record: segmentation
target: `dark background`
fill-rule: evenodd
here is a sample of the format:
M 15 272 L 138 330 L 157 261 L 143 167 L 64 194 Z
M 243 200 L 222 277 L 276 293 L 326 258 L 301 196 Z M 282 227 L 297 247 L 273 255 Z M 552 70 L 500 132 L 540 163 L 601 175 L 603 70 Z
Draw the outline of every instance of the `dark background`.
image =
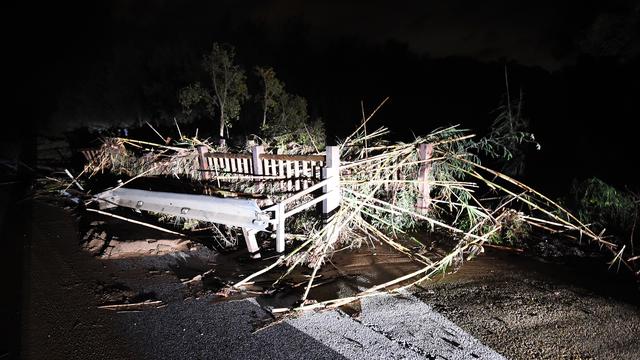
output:
M 370 112 L 387 95 L 392 99 L 374 119 L 369 127 L 388 126 L 395 140 L 411 139 L 412 134 L 424 134 L 437 127 L 458 123 L 480 135 L 484 134 L 505 94 L 504 70 L 508 70 L 512 95 L 524 94 L 524 113 L 543 149 L 527 153 L 525 180 L 554 198 L 566 193 L 572 180 L 596 176 L 615 186 L 638 190 L 637 123 L 640 118 L 639 29 L 640 7 L 637 1 L 502 1 L 364 1 L 360 2 L 326 1 L 119 1 L 47 2 L 22 1 L 9 4 L 3 14 L 3 60 L 6 107 L 0 141 L 3 159 L 15 159 L 34 165 L 36 158 L 36 136 L 62 135 L 81 126 L 104 127 L 131 126 L 148 121 L 160 127 L 182 114 L 176 98 L 178 89 L 201 77 L 199 61 L 214 41 L 230 43 L 237 48 L 237 61 L 250 73 L 254 65 L 273 66 L 289 91 L 307 98 L 311 117 L 325 120 L 330 142 L 349 133 L 361 120 L 360 100 Z M 10 329 L 19 327 L 20 278 L 15 270 L 22 268 L 23 242 L 6 240 L 8 259 L 0 269 L 12 296 L 3 297 L 3 327 Z M 16 184 L 3 188 L 3 204 L 7 204 L 2 229 L 2 239 L 19 238 L 31 225 L 29 212 L 17 213 L 11 209 L 27 195 L 32 174 L 21 167 Z M 183 126 L 183 130 L 211 137 L 217 124 L 203 119 Z M 246 109 L 242 124 L 232 129 L 239 134 L 248 133 L 257 116 Z M 1 348 L 18 349 L 19 331 L 8 331 Z M 250 80 L 250 91 L 256 93 L 255 80 Z
M 526 1 L 450 2 L 410 1 L 394 4 L 382 1 L 350 2 L 332 1 L 302 2 L 282 1 L 136 1 L 37 3 L 23 2 L 10 16 L 15 22 L 7 31 L 18 50 L 9 54 L 26 70 L 18 72 L 18 93 L 23 103 L 18 109 L 33 113 L 25 131 L 52 134 L 82 126 L 121 126 L 149 122 L 160 125 L 182 115 L 176 97 L 178 89 L 202 77 L 199 61 L 214 41 L 230 43 L 237 48 L 237 60 L 249 74 L 250 93 L 258 90 L 252 76 L 253 65 L 273 66 L 289 91 L 308 98 L 311 118 L 321 117 L 326 123 L 330 142 L 349 133 L 361 119 L 360 100 L 369 111 L 388 95 L 391 99 L 370 126 L 388 126 L 398 141 L 448 124 L 457 124 L 483 135 L 505 95 L 505 65 L 508 69 L 512 99 L 524 93 L 524 114 L 543 149 L 528 156 L 526 179 L 555 191 L 564 191 L 572 179 L 596 175 L 617 186 L 638 184 L 632 173 L 636 164 L 634 123 L 639 119 L 638 29 L 640 6 L 634 1 Z M 248 132 L 255 116 L 247 109 L 242 123 L 231 131 Z M 215 122 L 204 119 L 196 125 L 201 134 L 214 135 Z

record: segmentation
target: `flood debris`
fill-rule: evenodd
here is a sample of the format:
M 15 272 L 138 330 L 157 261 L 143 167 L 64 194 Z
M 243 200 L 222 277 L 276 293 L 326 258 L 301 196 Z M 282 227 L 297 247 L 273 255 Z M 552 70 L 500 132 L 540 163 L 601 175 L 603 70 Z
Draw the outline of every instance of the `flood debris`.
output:
M 280 271 L 270 286 L 275 290 L 299 268 L 310 270 L 303 282 L 295 282 L 303 291 L 297 303 L 287 309 L 293 311 L 335 308 L 367 297 L 396 292 L 456 269 L 465 262 L 484 252 L 484 247 L 512 247 L 515 240 L 523 238 L 540 239 L 539 233 L 577 246 L 583 243 L 592 244 L 611 254 L 613 264 L 636 271 L 633 264 L 638 258 L 633 251 L 612 241 L 602 232 L 597 232 L 555 201 L 523 183 L 481 163 L 479 155 L 506 152 L 494 139 L 480 138 L 457 126 L 442 128 L 408 142 L 391 143 L 386 138 L 390 131 L 383 127 L 368 133 L 366 125 L 384 101 L 338 146 L 311 157 L 265 155 L 263 147 L 255 147 L 251 154 L 235 154 L 197 138 L 182 137 L 171 144 L 160 144 L 124 138 L 110 138 L 95 152 L 83 172 L 89 178 L 107 172 L 130 176 L 129 182 L 148 176 L 167 176 L 201 184 L 195 194 L 158 196 L 152 192 L 144 193 L 145 200 L 132 201 L 143 191 L 125 189 L 122 184 L 85 200 L 86 205 L 105 204 L 152 211 L 192 232 L 210 228 L 215 236 L 224 239 L 219 245 L 235 242 L 226 240 L 233 227 L 249 225 L 229 222 L 215 216 L 188 216 L 194 206 L 176 206 L 177 199 L 198 198 L 205 194 L 226 204 L 225 196 L 237 197 L 238 203 L 252 199 L 256 214 L 271 213 L 270 217 L 250 220 L 255 225 L 258 220 L 261 231 L 272 231 L 276 240 L 276 250 L 283 253 L 268 265 L 219 290 L 221 296 L 250 291 L 248 286 L 268 273 Z M 321 270 L 337 252 L 366 246 L 375 248 L 376 244 L 383 244 L 405 255 L 418 265 L 418 269 L 343 297 L 319 301 L 313 299 Z M 188 246 L 182 243 L 168 242 L 112 243 L 109 256 L 166 251 L 161 246 Z M 412 232 L 421 232 L 448 239 L 451 245 L 445 253 L 433 251 L 426 243 L 411 236 Z M 335 204 L 324 219 L 318 217 L 313 205 L 321 203 L 325 211 L 328 203 Z M 161 227 L 90 208 L 86 210 L 157 228 Z M 251 254 L 256 252 L 255 233 L 243 232 Z M 285 232 L 299 235 L 289 238 L 292 248 L 284 253 Z M 323 166 L 290 165 L 310 158 Z M 185 284 L 192 285 L 203 281 L 205 273 L 186 280 Z M 86 245 L 92 249 L 100 246 L 99 237 Z M 336 160 L 330 160 L 329 151 L 335 151 Z M 163 229 L 185 237 L 184 233 Z M 125 203 L 115 195 L 127 197 Z
M 341 207 L 325 226 L 310 234 L 309 239 L 285 257 L 275 262 L 265 270 L 284 264 L 288 267 L 283 277 L 296 266 L 304 265 L 314 269 L 299 305 L 291 310 L 334 308 L 362 298 L 400 290 L 442 274 L 481 253 L 484 245 L 505 236 L 505 232 L 536 228 L 558 235 L 567 235 L 568 241 L 591 241 L 610 251 L 619 263 L 628 265 L 620 253 L 625 250 L 606 240 L 603 234 L 597 234 L 566 210 L 542 194 L 510 177 L 481 165 L 470 150 L 479 145 L 471 140 L 473 136 L 455 127 L 438 130 L 424 138 L 418 138 L 412 143 L 389 144 L 379 139 L 388 132 L 383 128 L 370 134 L 358 130 L 341 144 L 341 159 L 345 159 L 340 169 L 341 190 L 342 194 Z M 423 264 L 422 268 L 393 280 L 373 286 L 353 296 L 313 303 L 307 300 L 318 270 L 336 250 L 369 242 L 374 239 L 387 244 L 411 257 L 416 261 Z M 427 225 L 432 231 L 447 235 L 457 243 L 447 254 L 441 257 L 416 252 L 396 241 L 397 237 L 418 224 Z M 428 181 L 431 187 L 427 210 L 415 206 L 421 180 L 417 176 L 425 162 L 430 164 L 431 170 Z M 423 143 L 432 144 L 432 158 L 420 159 L 416 149 Z M 491 194 L 489 201 L 479 196 L 484 192 Z M 365 138 L 369 144 L 368 148 L 363 147 Z

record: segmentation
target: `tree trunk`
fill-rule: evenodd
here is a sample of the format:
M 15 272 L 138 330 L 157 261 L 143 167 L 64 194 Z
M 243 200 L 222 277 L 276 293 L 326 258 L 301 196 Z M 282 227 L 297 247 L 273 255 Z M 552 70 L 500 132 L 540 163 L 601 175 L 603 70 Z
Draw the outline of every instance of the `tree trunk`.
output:
M 224 119 L 224 110 L 221 109 L 220 114 L 220 118 L 219 135 L 222 139 L 224 136 L 224 126 L 225 128 Z
M 262 127 L 264 128 L 266 124 L 267 105 L 267 95 L 266 84 L 266 80 L 265 83 L 265 93 L 263 101 L 263 118 Z
M 263 112 L 263 119 L 262 126 L 264 129 L 266 122 L 266 107 L 265 110 Z

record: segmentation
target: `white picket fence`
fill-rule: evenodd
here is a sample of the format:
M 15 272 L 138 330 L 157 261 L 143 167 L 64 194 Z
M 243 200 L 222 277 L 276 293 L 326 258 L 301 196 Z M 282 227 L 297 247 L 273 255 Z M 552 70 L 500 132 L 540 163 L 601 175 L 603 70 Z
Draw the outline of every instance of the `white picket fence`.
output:
M 276 233 L 276 251 L 282 253 L 285 249 L 285 220 L 318 203 L 322 202 L 322 216 L 327 219 L 339 206 L 340 200 L 339 165 L 339 148 L 335 146 L 327 146 L 326 155 L 296 155 L 266 154 L 262 146 L 254 146 L 251 154 L 240 154 L 208 152 L 205 146 L 198 147 L 199 161 L 203 180 L 207 181 L 213 178 L 223 179 L 231 177 L 263 179 L 273 179 L 286 181 L 286 187 L 288 191 L 295 191 L 295 194 L 264 210 L 266 212 L 275 212 L 271 222 Z M 322 194 L 293 208 L 287 208 L 290 204 L 319 189 L 322 189 Z M 250 252 L 254 253 L 259 250 L 255 241 L 255 230 L 247 230 L 245 236 L 253 241 L 247 240 L 247 245 Z
M 261 178 L 285 180 L 287 191 L 298 191 L 306 189 L 322 179 L 322 171 L 326 163 L 326 155 L 289 155 L 264 153 L 264 148 L 260 146 L 252 147 L 252 154 L 243 154 L 208 152 L 204 145 L 198 148 L 200 166 L 203 180 L 208 180 L 214 177 L 231 178 L 244 178 L 257 177 Z

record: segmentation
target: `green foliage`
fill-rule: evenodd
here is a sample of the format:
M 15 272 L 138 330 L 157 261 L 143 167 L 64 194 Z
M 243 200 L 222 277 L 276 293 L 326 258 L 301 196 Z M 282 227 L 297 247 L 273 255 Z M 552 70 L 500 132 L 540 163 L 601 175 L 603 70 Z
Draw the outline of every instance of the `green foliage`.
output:
M 638 218 L 640 207 L 640 199 L 636 196 L 630 193 L 624 193 L 607 184 L 601 180 L 594 177 L 581 182 L 574 181 L 571 191 L 578 215 L 581 221 L 591 224 L 601 229 L 607 229 L 612 232 L 625 237 L 629 236 L 638 222 Z
M 287 218 L 285 222 L 285 225 L 289 233 L 294 234 L 308 234 L 315 231 L 322 226 L 322 222 L 316 214 L 313 208 L 311 210 L 307 210 L 302 212 L 295 216 Z
M 260 78 L 262 86 L 262 92 L 258 99 L 262 106 L 263 110 L 263 116 L 262 127 L 265 127 L 267 123 L 267 118 L 272 119 L 277 112 L 278 104 L 278 100 L 282 95 L 284 91 L 284 85 L 276 76 L 275 71 L 271 68 L 256 67 L 256 73 Z
M 275 146 L 282 147 L 292 144 L 302 147 L 301 152 L 321 151 L 325 145 L 325 137 L 324 124 L 319 118 L 311 122 L 307 110 L 307 100 L 300 96 L 287 93 L 284 85 L 276 76 L 275 71 L 271 68 L 256 67 L 256 73 L 260 78 L 262 87 L 260 96 L 258 98 L 263 110 L 263 120 L 260 128 L 262 137 Z
M 497 159 L 502 165 L 502 172 L 511 175 L 521 175 L 524 170 L 524 152 L 522 148 L 523 144 L 528 143 L 535 144 L 536 148 L 540 150 L 540 145 L 536 142 L 534 134 L 530 133 L 528 120 L 522 116 L 522 91 L 518 100 L 512 105 L 508 95 L 505 104 L 500 105 L 497 110 L 498 115 L 492 123 L 488 134 L 476 142 L 472 147 L 479 152 L 493 159 Z
M 476 141 L 470 137 L 467 130 L 454 126 L 436 130 L 427 136 L 415 140 L 416 144 L 433 144 L 432 158 L 439 159 L 430 163 L 431 168 L 428 174 L 428 182 L 432 184 L 430 196 L 432 201 L 428 215 L 464 230 L 479 234 L 487 232 L 499 225 L 501 230 L 492 232 L 490 241 L 497 243 L 508 243 L 513 244 L 519 239 L 527 236 L 529 228 L 518 213 L 502 212 L 496 225 L 497 216 L 491 217 L 476 196 L 478 185 L 473 182 L 467 182 L 475 171 L 475 164 L 481 164 L 480 155 L 489 155 L 496 158 L 505 158 L 505 152 L 497 152 L 497 148 L 488 141 Z M 389 184 L 376 191 L 375 197 L 403 209 L 413 209 L 419 195 L 418 184 L 407 180 L 417 179 L 420 165 L 416 149 L 400 143 L 395 152 L 388 152 L 387 164 L 382 166 L 392 166 L 406 160 L 407 164 L 396 171 L 387 175 Z M 407 231 L 416 226 L 420 221 L 408 212 L 390 212 L 383 209 L 370 208 L 364 211 L 376 227 L 390 231 Z M 355 176 L 364 180 L 374 175 L 364 173 Z M 369 142 L 371 147 L 384 146 L 380 143 Z
M 188 114 L 194 105 L 202 102 L 213 117 L 214 108 L 218 108 L 219 116 L 219 136 L 224 137 L 224 130 L 230 128 L 233 122 L 239 118 L 241 107 L 248 97 L 248 90 L 246 84 L 246 77 L 242 68 L 234 63 L 235 55 L 235 49 L 230 45 L 214 43 L 211 52 L 203 57 L 202 66 L 210 78 L 212 86 L 212 91 L 204 88 L 198 83 L 190 85 L 180 90 L 178 97 L 181 104 Z
M 391 214 L 375 210 L 371 211 L 376 214 L 376 217 L 372 219 L 371 223 L 378 227 L 394 233 L 398 230 L 402 231 L 406 231 L 414 229 L 418 223 L 417 219 L 410 213 Z M 389 203 L 403 209 L 414 209 L 419 194 L 417 186 L 402 186 L 401 192 L 396 189 L 389 191 L 381 191 L 376 194 L 377 198 L 389 199 Z M 393 188 L 397 186 L 392 186 Z
M 213 98 L 207 89 L 203 88 L 199 82 L 197 82 L 186 87 L 180 90 L 178 96 L 179 103 L 182 105 L 186 114 L 191 114 L 194 106 L 198 104 L 202 104 L 205 108 L 208 113 L 211 114 L 214 112 L 215 103 Z
M 323 120 L 319 118 L 304 125 L 304 129 L 305 131 L 298 134 L 299 142 L 303 145 L 308 147 L 311 146 L 318 152 L 323 150 L 326 146 L 326 134 Z
M 300 96 L 290 94 L 283 92 L 277 100 L 276 112 L 273 119 L 272 123 L 267 125 L 269 130 L 273 132 L 274 138 L 280 134 L 300 128 L 300 124 L 308 123 L 309 117 L 307 110 L 307 103 L 306 99 Z
M 442 157 L 441 161 L 432 162 L 432 181 L 444 184 L 453 184 L 436 187 L 433 191 L 432 198 L 448 204 L 448 214 L 455 214 L 452 223 L 471 228 L 483 217 L 484 212 L 476 207 L 473 202 L 472 189 L 462 185 L 461 181 L 468 179 L 468 172 L 472 170 L 474 163 L 479 164 L 481 159 L 473 152 L 479 149 L 483 149 L 483 144 L 479 144 L 472 139 L 457 141 L 450 141 L 468 135 L 467 130 L 454 127 L 450 127 L 445 129 L 437 130 L 426 138 L 425 143 L 438 143 L 435 156 Z
M 502 244 L 515 246 L 522 243 L 528 237 L 531 232 L 531 225 L 523 220 L 522 213 L 519 213 L 512 209 L 507 209 L 500 218 L 500 230 L 490 236 L 490 242 L 497 244 Z
M 214 92 L 214 98 L 220 111 L 220 136 L 223 136 L 224 126 L 231 128 L 231 121 L 238 120 L 240 113 L 242 103 L 248 98 L 248 90 L 246 84 L 246 77 L 244 72 L 239 65 L 234 64 L 235 54 L 235 50 L 233 46 L 225 44 L 214 43 L 210 54 L 205 55 L 203 59 L 203 66 L 211 78 Z
M 319 118 L 311 123 L 307 110 L 307 102 L 305 98 L 282 91 L 275 104 L 273 111 L 273 117 L 266 122 L 261 128 L 262 135 L 277 146 L 286 146 L 291 143 L 297 144 L 305 148 L 321 151 L 325 145 L 325 139 L 324 124 Z
M 263 119 L 260 127 L 261 137 L 271 144 L 280 147 L 295 145 L 299 149 L 287 149 L 304 153 L 320 151 L 325 147 L 325 138 L 324 123 L 319 118 L 311 122 L 307 109 L 307 100 L 301 96 L 290 94 L 285 91 L 285 85 L 277 77 L 274 69 L 267 67 L 255 67 L 255 74 L 259 77 L 261 86 L 260 94 L 254 97 L 262 107 Z M 235 49 L 229 45 L 214 43 L 211 52 L 203 57 L 202 65 L 211 80 L 211 89 L 207 89 L 197 82 L 181 89 L 178 94 L 178 99 L 184 110 L 185 114 L 190 115 L 196 106 L 201 105 L 211 117 L 217 109 L 220 124 L 219 136 L 224 138 L 224 130 L 232 127 L 232 123 L 239 118 L 242 105 L 249 97 L 244 71 L 234 63 L 235 55 Z

